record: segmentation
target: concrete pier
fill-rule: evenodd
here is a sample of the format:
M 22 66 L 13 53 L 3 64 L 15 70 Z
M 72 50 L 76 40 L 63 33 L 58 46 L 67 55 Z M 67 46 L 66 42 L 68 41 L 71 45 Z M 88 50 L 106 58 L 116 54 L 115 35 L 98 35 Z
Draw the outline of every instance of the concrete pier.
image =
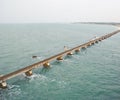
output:
M 50 67 L 50 63 L 48 62 L 44 63 L 43 66 L 47 68 L 48 67 Z
M 32 70 L 28 70 L 30 71 L 25 72 L 26 77 L 27 76 L 31 76 L 32 74 Z
M 7 83 L 4 81 L 3 80 L 0 84 L 0 88 L 4 89 L 7 88 Z
M 7 85 L 6 81 L 23 73 L 25 73 L 26 76 L 31 76 L 32 74 L 32 70 L 41 66 L 48 67 L 50 67 L 50 63 L 48 62 L 50 62 L 57 59 L 58 60 L 62 60 L 63 58 L 61 57 L 68 55 L 72 55 L 74 51 L 75 52 L 79 52 L 81 48 L 87 48 L 87 46 L 91 46 L 93 44 L 98 43 L 98 42 L 108 38 L 111 37 L 111 36 L 116 34 L 120 32 L 120 30 L 116 30 L 118 31 L 115 31 L 111 33 L 105 35 L 97 38 L 93 40 L 89 41 L 85 43 L 70 49 L 55 55 L 51 57 L 47 58 L 43 60 L 28 66 L 24 68 L 22 68 L 18 70 L 12 72 L 5 75 L 0 76 L 0 88 L 6 88 L 7 86 Z M 37 56 L 32 57 L 34 58 Z
M 72 54 L 74 53 L 70 52 L 66 54 L 69 56 L 70 55 L 74 55 Z
M 90 44 L 93 45 L 95 44 L 95 41 L 94 41 Z
M 95 43 L 98 43 L 100 41 L 95 41 Z
M 89 46 L 87 45 L 86 45 L 81 48 L 84 49 L 85 49 Z
M 57 58 L 58 61 L 63 60 L 62 56 L 61 56 Z
M 75 52 L 80 52 L 80 48 L 78 49 L 76 49 Z

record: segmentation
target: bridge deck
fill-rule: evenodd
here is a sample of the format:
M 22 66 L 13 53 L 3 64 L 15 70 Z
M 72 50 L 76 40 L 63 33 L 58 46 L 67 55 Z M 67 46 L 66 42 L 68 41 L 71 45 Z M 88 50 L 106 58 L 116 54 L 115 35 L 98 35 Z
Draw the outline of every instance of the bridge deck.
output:
M 31 70 L 35 68 L 39 67 L 46 63 L 56 59 L 59 57 L 65 56 L 67 54 L 74 51 L 87 46 L 93 43 L 103 40 L 112 36 L 113 35 L 118 33 L 119 31 L 120 33 L 120 30 L 115 31 L 113 32 L 100 37 L 90 41 L 80 45 L 70 49 L 60 53 L 48 58 L 41 61 L 28 66 L 24 68 L 22 68 L 18 70 L 2 76 L 0 76 L 0 83 L 5 82 L 7 80 L 17 76 L 21 74 Z

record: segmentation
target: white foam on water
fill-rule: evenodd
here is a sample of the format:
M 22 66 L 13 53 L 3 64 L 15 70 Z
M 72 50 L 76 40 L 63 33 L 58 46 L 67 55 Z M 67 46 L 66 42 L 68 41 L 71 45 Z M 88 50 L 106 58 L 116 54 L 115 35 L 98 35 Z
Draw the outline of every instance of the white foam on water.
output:
M 42 60 L 43 58 L 44 57 L 38 56 L 37 59 Z
M 22 92 L 19 85 L 9 85 L 8 83 L 8 88 L 6 89 L 2 89 L 0 92 L 0 100 L 11 100 L 11 98 L 15 100 L 15 97 L 16 99 L 18 95 L 19 96 Z
M 31 76 L 25 76 L 31 80 L 29 81 L 32 81 L 36 79 L 43 80 L 47 80 L 47 77 L 43 75 L 39 74 L 34 74 Z
M 8 83 L 8 89 L 19 88 L 21 87 L 18 85 L 9 85 Z
M 65 81 L 58 81 L 58 86 L 61 88 L 65 88 L 67 84 Z

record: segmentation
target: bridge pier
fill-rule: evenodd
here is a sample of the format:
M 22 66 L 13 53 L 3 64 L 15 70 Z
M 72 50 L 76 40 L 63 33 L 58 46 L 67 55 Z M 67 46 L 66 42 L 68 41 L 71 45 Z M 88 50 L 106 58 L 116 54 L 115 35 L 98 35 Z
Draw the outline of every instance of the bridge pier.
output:
M 106 39 L 104 38 L 103 36 L 102 40 Z
M 87 47 L 87 45 L 86 45 L 82 47 L 82 49 L 86 49 Z
M 64 59 L 62 57 L 63 56 L 58 57 L 57 60 L 59 60 L 59 61 Z
M 32 74 L 32 70 L 28 70 L 30 71 L 25 72 L 26 77 L 27 76 L 31 76 Z
M 86 46 L 91 46 L 93 44 L 90 43 Z
M 43 65 L 45 68 L 50 67 L 50 63 L 48 62 L 44 63 Z
M 98 41 L 95 41 L 95 43 L 98 43 Z
M 95 43 L 95 42 L 96 41 L 92 42 L 92 45 L 96 44 Z
M 67 53 L 67 55 L 74 55 L 72 54 L 74 53 L 71 52 Z
M 75 52 L 79 52 L 80 50 L 81 49 L 76 49 Z
M 4 81 L 3 80 L 0 84 L 0 88 L 4 89 L 7 88 L 7 83 Z

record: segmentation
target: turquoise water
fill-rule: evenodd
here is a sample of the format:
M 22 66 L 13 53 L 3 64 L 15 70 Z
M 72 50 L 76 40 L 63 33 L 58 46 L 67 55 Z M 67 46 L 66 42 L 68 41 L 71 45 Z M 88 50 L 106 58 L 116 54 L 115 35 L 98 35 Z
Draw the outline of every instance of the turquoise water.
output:
M 110 38 L 98 43 L 93 46 L 86 49 L 70 57 L 65 57 L 63 62 L 59 62 L 55 61 L 51 62 L 51 66 L 48 70 L 41 67 L 33 71 L 33 76 L 26 78 L 24 74 L 18 76 L 14 78 L 7 81 L 8 85 L 8 89 L 0 89 L 0 100 L 120 100 L 120 41 L 120 33 L 115 35 Z M 33 63 L 44 59 L 58 53 L 63 51 L 63 46 L 67 46 L 70 48 L 78 45 L 90 40 L 95 36 L 101 36 L 108 33 L 116 30 L 117 28 L 112 26 L 102 25 L 75 24 L 0 24 L 0 74 L 6 74 L 8 73 L 24 67 Z M 33 54 L 34 55 L 41 56 L 37 59 L 32 59 Z

